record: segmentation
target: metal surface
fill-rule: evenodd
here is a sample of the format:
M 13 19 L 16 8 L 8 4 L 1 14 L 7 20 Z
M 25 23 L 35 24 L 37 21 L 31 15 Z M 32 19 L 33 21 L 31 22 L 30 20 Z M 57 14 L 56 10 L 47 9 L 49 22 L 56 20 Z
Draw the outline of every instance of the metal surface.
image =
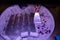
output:
M 13 5 L 15 6 L 12 6 L 8 8 L 4 11 L 0 17 L 0 34 L 4 36 L 3 37 L 7 40 L 9 36 L 10 39 L 8 40 L 20 40 L 18 39 L 22 40 L 26 39 L 24 40 L 45 40 L 46 39 L 47 40 L 50 36 L 52 33 L 54 29 L 54 20 L 52 15 L 50 11 L 43 6 L 39 6 L 40 8 L 39 12 L 40 18 L 41 23 L 36 23 L 35 25 L 34 20 L 35 15 L 34 17 L 35 13 L 35 9 L 34 11 L 35 6 L 31 5 L 28 6 L 24 9 L 21 8 L 17 5 Z M 6 39 L 5 37 L 6 35 Z M 33 36 L 33 34 L 34 34 L 34 35 Z M 36 34 L 36 35 L 35 36 L 35 34 Z M 17 37 L 18 37 L 18 38 L 17 39 Z

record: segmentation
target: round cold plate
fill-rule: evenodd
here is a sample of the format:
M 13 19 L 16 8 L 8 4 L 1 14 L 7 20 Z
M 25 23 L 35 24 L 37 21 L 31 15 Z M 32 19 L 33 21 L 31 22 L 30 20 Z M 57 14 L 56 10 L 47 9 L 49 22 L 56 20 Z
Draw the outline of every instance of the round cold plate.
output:
M 2 14 L 0 17 L 0 37 L 1 37 L 1 40 L 5 39 L 4 40 L 47 40 L 50 36 L 51 35 L 54 29 L 54 19 L 51 13 L 47 8 L 44 7 L 44 6 L 41 6 L 40 5 L 38 6 L 39 8 L 38 9 L 35 9 L 35 5 L 28 5 L 27 7 L 22 7 L 21 9 L 18 5 L 15 5 L 7 8 Z M 35 11 L 36 10 L 36 11 Z

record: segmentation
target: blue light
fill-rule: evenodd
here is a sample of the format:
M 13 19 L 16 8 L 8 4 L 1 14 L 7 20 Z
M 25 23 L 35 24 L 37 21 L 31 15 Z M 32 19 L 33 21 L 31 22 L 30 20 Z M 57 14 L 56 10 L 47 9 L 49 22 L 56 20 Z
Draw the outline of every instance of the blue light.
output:
M 56 35 L 56 40 L 60 40 L 60 34 L 58 35 Z

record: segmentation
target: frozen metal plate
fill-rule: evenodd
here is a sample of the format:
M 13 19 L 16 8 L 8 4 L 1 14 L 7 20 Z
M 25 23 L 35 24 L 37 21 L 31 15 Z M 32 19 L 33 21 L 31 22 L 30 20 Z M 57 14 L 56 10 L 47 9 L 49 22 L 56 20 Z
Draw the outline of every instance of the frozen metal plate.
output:
M 36 16 L 35 5 L 29 5 L 26 7 L 25 8 L 23 7 L 21 8 L 19 7 L 19 5 L 14 5 L 7 8 L 5 11 L 3 12 L 2 15 L 0 16 L 0 35 L 1 35 L 1 38 L 3 40 L 4 39 L 4 40 L 24 40 L 25 39 L 25 40 L 47 40 L 50 36 L 52 34 L 53 31 L 55 26 L 54 19 L 53 16 L 50 11 L 47 8 L 41 5 L 38 6 L 39 7 L 39 11 Z M 24 8 L 24 9 L 23 8 Z

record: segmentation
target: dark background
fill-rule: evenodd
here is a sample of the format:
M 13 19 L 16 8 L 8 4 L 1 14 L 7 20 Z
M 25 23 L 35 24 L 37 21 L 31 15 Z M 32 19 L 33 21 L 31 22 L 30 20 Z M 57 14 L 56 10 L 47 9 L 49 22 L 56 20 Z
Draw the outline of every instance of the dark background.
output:
M 0 0 L 0 16 L 2 12 L 8 7 L 12 5 L 18 4 L 20 7 L 25 6 L 29 4 L 38 5 L 42 5 L 48 8 L 51 12 L 54 18 L 55 22 L 55 27 L 54 31 L 49 39 L 52 40 L 54 40 L 54 37 L 58 34 L 60 34 L 60 2 L 59 4 L 60 1 L 58 0 L 52 0 L 54 1 L 50 0 Z

